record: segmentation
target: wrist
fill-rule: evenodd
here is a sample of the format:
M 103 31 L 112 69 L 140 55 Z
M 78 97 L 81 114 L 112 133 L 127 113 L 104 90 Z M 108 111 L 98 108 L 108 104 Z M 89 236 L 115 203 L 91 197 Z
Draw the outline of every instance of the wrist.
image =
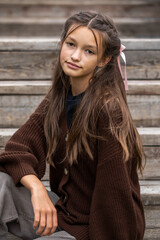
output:
M 30 192 L 38 191 L 42 191 L 44 188 L 45 190 L 45 188 L 41 181 L 34 175 L 25 175 L 25 176 L 21 178 L 20 182 L 28 189 L 30 190 Z

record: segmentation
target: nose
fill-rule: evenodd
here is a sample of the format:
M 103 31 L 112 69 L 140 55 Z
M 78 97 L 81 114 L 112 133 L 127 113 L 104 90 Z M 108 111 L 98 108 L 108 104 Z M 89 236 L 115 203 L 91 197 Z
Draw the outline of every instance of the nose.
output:
M 80 49 L 75 49 L 71 56 L 71 59 L 75 61 L 80 61 L 81 56 L 81 52 Z

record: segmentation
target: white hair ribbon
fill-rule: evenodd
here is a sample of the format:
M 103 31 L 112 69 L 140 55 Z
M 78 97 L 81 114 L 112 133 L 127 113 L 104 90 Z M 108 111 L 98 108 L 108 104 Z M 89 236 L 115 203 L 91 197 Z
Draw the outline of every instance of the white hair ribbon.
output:
M 123 45 L 121 45 L 120 50 L 120 55 L 122 58 L 125 64 L 124 77 L 125 75 L 125 90 L 128 90 L 127 73 L 126 68 L 126 57 L 123 51 L 126 47 Z M 120 72 L 122 76 L 122 79 L 123 77 L 120 61 L 119 57 L 118 55 L 117 60 Z

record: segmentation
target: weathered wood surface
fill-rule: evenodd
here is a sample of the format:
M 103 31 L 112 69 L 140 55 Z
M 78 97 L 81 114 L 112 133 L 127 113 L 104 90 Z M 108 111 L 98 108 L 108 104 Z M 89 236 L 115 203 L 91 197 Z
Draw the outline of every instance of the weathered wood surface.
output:
M 147 147 L 144 147 L 145 152 L 147 156 L 147 159 L 145 168 L 143 173 L 144 177 L 143 179 L 141 175 L 140 174 L 138 170 L 138 174 L 139 178 L 141 180 L 149 181 L 147 180 L 160 180 L 160 171 L 159 173 L 160 165 L 160 147 L 156 147 L 152 146 L 154 147 L 149 147 L 147 150 Z M 46 172 L 43 178 L 44 181 L 48 181 L 49 179 L 49 174 L 48 163 L 47 166 Z M 1 147 L 0 150 L 0 154 L 4 151 L 4 147 Z M 155 189 L 159 189 L 159 186 L 154 186 L 152 190 L 153 191 Z M 152 197 L 151 196 L 151 201 L 153 201 Z M 150 154 L 152 156 L 149 158 Z M 143 164 L 144 166 L 144 161 Z M 158 198 L 159 200 L 159 195 Z M 155 202 L 155 199 L 154 200 Z
M 0 78 L 3 79 L 20 79 L 18 78 L 25 79 L 36 79 L 38 76 L 38 79 L 49 79 L 51 78 L 53 62 L 54 64 L 56 57 L 56 53 L 51 51 L 47 52 L 44 51 L 42 52 L 1 52 L 1 56 L 0 61 L 1 71 Z
M 14 95 L 8 95 L 7 98 L 4 94 L 4 96 L 0 96 L 0 126 L 4 128 L 5 127 L 18 127 L 22 125 L 29 117 L 31 115 L 42 100 L 44 97 L 44 95 L 36 95 L 32 96 L 31 94 L 31 97 L 27 95 L 18 95 L 17 94 L 16 99 Z
M 154 95 L 156 96 L 150 95 L 128 95 L 127 98 L 129 107 L 132 117 L 134 120 L 137 127 L 143 127 L 141 126 L 147 127 L 148 126 L 158 127 L 160 123 L 160 95 Z
M 140 187 L 141 195 L 144 207 L 145 206 L 159 206 L 160 209 L 160 181 L 158 181 L 154 184 L 151 183 L 156 181 L 150 181 L 146 180 L 146 185 L 142 185 L 144 184 L 140 181 Z M 49 185 L 49 180 L 48 183 L 47 185 Z M 47 183 L 47 182 L 48 181 L 44 182 Z
M 146 208 L 147 210 L 147 206 L 149 210 L 153 208 L 155 212 L 157 209 L 153 207 L 158 205 L 160 210 L 160 180 L 156 181 L 148 180 L 142 180 L 144 181 L 139 180 L 140 188 L 140 192 L 143 204 Z M 42 179 L 42 182 L 46 189 L 50 191 L 50 185 L 48 180 L 44 179 Z
M 145 231 L 144 240 L 159 240 L 160 232 L 160 228 L 152 228 L 150 229 L 146 229 Z M 14 236 L 10 234 L 8 234 L 7 240 L 21 240 L 21 239 Z
M 160 147 L 160 128 L 137 128 L 138 131 L 141 137 L 143 145 L 147 147 L 152 147 L 156 146 L 159 147 Z M 4 147 L 5 144 L 9 139 L 15 132 L 18 129 L 16 128 L 0 128 L 0 147 Z M 156 158 L 157 158 L 158 153 L 155 154 Z M 153 148 L 153 152 L 155 149 Z M 148 156 L 151 157 L 151 155 Z M 152 154 L 151 152 L 150 154 Z
M 53 5 L 65 5 L 63 4 L 75 5 L 80 4 L 77 1 L 73 0 L 46 0 L 45 2 L 42 0 L 8 0 L 1 0 L 0 3 L 1 5 L 5 4 L 10 5 L 16 4 L 14 5 L 29 5 L 27 4 L 34 5 Z M 123 4 L 132 2 L 134 4 L 140 3 L 139 4 L 155 3 L 155 4 L 160 1 L 158 0 L 121 0 L 122 5 Z M 117 0 L 112 0 L 114 1 L 108 0 L 99 0 L 99 4 L 103 4 L 106 5 L 106 4 L 111 2 L 117 5 Z M 82 5 L 85 4 L 90 4 L 90 2 L 94 4 L 97 4 L 97 0 L 91 0 L 93 1 L 87 0 L 81 0 Z
M 52 74 L 53 70 L 52 70 L 57 60 L 57 51 L 33 51 L 29 52 L 25 51 L 3 52 L 2 50 L 0 61 L 1 70 L 0 79 L 5 80 L 16 79 L 51 79 Z M 143 79 L 152 80 L 150 79 L 156 80 L 160 79 L 160 50 L 150 51 L 145 50 L 139 51 L 136 50 L 134 51 L 126 51 L 127 65 L 127 71 L 128 79 L 134 80 L 139 79 L 137 80 Z
M 19 18 L 15 19 L 5 18 L 0 18 L 0 36 L 52 36 L 50 37 L 56 36 L 60 36 L 61 33 L 63 28 L 64 23 L 66 19 L 64 18 L 59 18 L 55 19 L 49 18 L 41 19 L 43 18 Z M 119 31 L 121 36 L 130 37 L 130 38 L 135 37 L 139 37 L 143 38 L 146 37 L 151 37 L 155 38 L 160 37 L 159 30 L 160 22 L 160 18 L 113 18 L 114 21 Z
M 70 16 L 78 11 L 87 11 L 92 9 L 94 11 L 98 11 L 104 14 L 108 14 L 113 17 L 121 17 L 119 16 L 128 17 L 159 17 L 159 11 L 158 9 L 160 5 L 159 1 L 125 1 L 99 1 L 95 1 L 81 1 L 81 3 L 78 1 L 54 1 L 50 2 L 46 1 L 42 3 L 43 2 L 29 2 L 31 1 L 25 3 L 21 1 L 19 3 L 14 1 L 9 3 L 6 3 L 2 1 L 0 3 L 0 17 L 8 17 L 12 18 L 19 17 L 28 17 L 26 18 L 35 17 L 53 17 L 53 16 L 57 18 L 62 17 L 66 17 Z
M 21 126 L 34 111 L 36 107 L 37 107 L 44 97 L 44 95 L 0 95 L 0 111 L 1 115 L 0 120 L 0 127 L 6 128 L 7 127 L 17 127 Z M 137 127 L 142 127 L 140 126 L 147 127 L 158 127 L 160 122 L 160 110 L 159 112 L 160 106 L 160 95 L 128 95 L 127 97 L 130 111 L 133 118 Z
M 35 81 L 33 80 L 25 81 L 21 80 L 17 81 L 7 81 L 0 80 L 0 95 L 26 95 L 38 95 L 47 94 L 51 86 L 51 79 L 50 81 L 44 80 L 43 81 L 39 80 Z M 128 82 L 129 90 L 127 91 L 127 95 L 160 95 L 160 81 L 148 80 L 147 81 L 143 80 L 139 81 L 129 80 Z
M 0 51 L 26 51 L 24 50 L 30 51 L 34 51 L 32 50 L 39 51 L 54 51 L 58 49 L 59 49 L 60 44 L 60 38 L 56 37 L 32 37 L 28 38 L 22 37 L 19 38 L 15 37 L 0 37 Z M 154 38 L 140 38 L 142 39 L 136 38 L 129 39 L 125 38 L 121 38 L 121 42 L 125 45 L 127 50 L 141 50 L 139 51 L 146 50 L 148 51 L 153 50 L 160 50 L 160 38 L 152 39 Z
M 142 177 L 140 174 L 139 170 L 138 172 L 139 178 L 140 180 L 160 180 L 160 170 L 159 172 L 160 166 L 160 129 L 154 129 L 150 129 L 150 134 L 148 134 L 148 129 L 146 129 L 146 134 L 144 133 L 139 129 L 138 130 L 139 132 L 144 146 L 144 150 L 146 155 L 146 164 L 144 170 L 144 179 Z M 1 150 L 0 148 L 0 153 L 3 152 L 5 143 L 6 143 L 9 138 L 13 135 L 16 130 L 17 129 L 0 129 L 0 144 Z M 48 180 L 49 178 L 49 174 L 48 163 L 47 166 L 46 172 L 43 178 L 43 180 Z M 150 146 L 150 142 L 152 141 L 152 143 Z M 144 163 L 143 161 L 143 165 L 144 167 Z M 148 147 L 147 145 L 148 143 Z
M 160 166 L 160 146 L 158 147 L 154 147 L 154 146 L 152 147 L 144 147 L 144 149 L 146 156 L 146 163 L 143 174 L 144 175 L 144 179 L 142 177 L 139 171 L 138 172 L 139 179 L 143 181 L 144 180 L 146 181 L 151 180 L 160 180 L 160 170 L 159 172 Z M 154 191 L 158 191 L 157 194 L 159 194 L 158 197 L 158 203 L 160 206 L 160 186 L 160 182 L 158 182 L 159 185 L 155 186 L 151 186 L 150 188 L 150 192 L 154 190 Z M 49 167 L 47 163 L 47 165 L 46 172 L 43 178 L 43 180 L 49 180 Z M 151 201 L 153 201 L 152 196 L 150 200 Z M 145 192 L 146 192 L 146 189 L 142 191 Z M 143 164 L 144 166 L 144 161 Z M 156 201 L 157 201 L 157 200 L 153 200 Z M 146 187 L 145 185 L 144 187 Z M 145 199 L 145 196 L 144 197 Z
M 146 229 L 144 237 L 144 240 L 159 240 L 160 232 L 160 228 L 152 228 L 150 229 Z
M 154 146 L 146 147 L 144 145 L 144 149 L 146 156 L 146 163 L 143 174 L 144 176 L 144 180 L 154 180 L 160 179 L 160 170 L 159 172 L 160 166 L 160 146 L 158 147 Z M 139 179 L 142 180 L 143 180 L 143 179 L 139 171 L 138 170 Z M 143 165 L 144 167 L 144 163 L 143 161 Z

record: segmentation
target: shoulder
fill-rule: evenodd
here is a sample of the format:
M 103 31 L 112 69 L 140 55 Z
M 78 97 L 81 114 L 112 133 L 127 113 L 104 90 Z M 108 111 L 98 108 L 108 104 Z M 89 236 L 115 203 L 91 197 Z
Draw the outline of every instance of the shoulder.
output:
M 39 114 L 42 115 L 40 114 L 45 115 L 48 109 L 50 96 L 49 95 L 48 93 L 42 100 L 36 109 L 35 108 L 34 114 Z
M 108 126 L 111 122 L 115 125 L 120 124 L 122 120 L 122 109 L 120 105 L 120 102 L 118 97 L 111 95 L 113 94 L 108 93 L 100 99 L 97 110 L 98 112 L 97 117 L 98 115 L 98 122 L 102 124 L 108 124 Z

